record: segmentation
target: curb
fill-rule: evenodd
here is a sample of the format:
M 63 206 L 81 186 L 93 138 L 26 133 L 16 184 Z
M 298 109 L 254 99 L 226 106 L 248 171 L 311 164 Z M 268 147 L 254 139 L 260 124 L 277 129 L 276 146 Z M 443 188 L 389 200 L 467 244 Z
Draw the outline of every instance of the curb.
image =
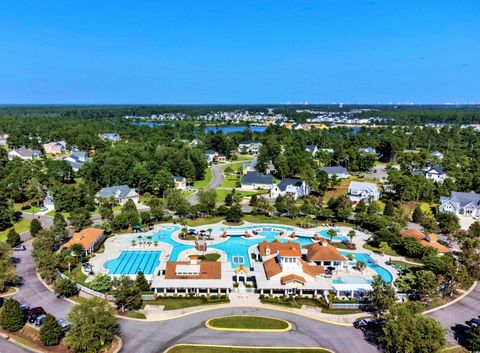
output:
M 17 346 L 34 353 L 44 353 L 43 351 L 37 350 L 31 347 L 25 345 L 17 341 L 13 338 L 7 335 L 0 332 L 0 337 L 4 338 L 7 341 Z
M 434 312 L 445 308 L 456 303 L 457 302 L 463 299 L 467 296 L 474 290 L 477 285 L 478 282 L 476 280 L 473 284 L 467 291 L 457 298 L 453 300 L 452 301 L 440 306 L 423 312 L 424 315 L 429 314 Z
M 282 319 L 275 318 L 263 316 L 258 318 L 265 318 L 273 320 L 281 321 L 287 323 L 287 327 L 283 329 L 253 329 L 231 328 L 227 328 L 212 326 L 210 323 L 210 321 L 223 318 L 236 317 L 250 317 L 255 318 L 259 316 L 251 315 L 228 315 L 226 316 L 217 317 L 209 319 L 205 322 L 205 326 L 210 329 L 220 331 L 246 332 L 287 332 L 291 330 L 292 326 L 290 322 L 286 320 Z
M 335 353 L 335 351 L 326 348 L 320 347 L 312 347 L 290 346 L 274 346 L 276 347 L 268 346 L 240 346 L 224 345 L 202 344 L 194 344 L 182 343 L 180 344 L 176 344 L 166 349 L 163 353 L 167 353 L 171 350 L 176 347 L 187 346 L 201 347 L 224 348 L 236 348 L 251 349 L 253 353 L 253 350 L 272 349 L 272 348 L 286 350 L 292 349 L 311 350 L 317 350 L 321 349 L 331 353 Z M 255 353 L 261 353 L 260 351 Z
M 123 342 L 120 336 L 116 335 L 114 335 L 114 338 L 119 342 L 119 346 L 111 353 L 116 353 L 120 352 L 123 346 Z
M 8 293 L 0 294 L 0 298 L 8 298 L 17 294 L 19 291 L 18 287 L 13 287 L 14 291 L 10 293 Z

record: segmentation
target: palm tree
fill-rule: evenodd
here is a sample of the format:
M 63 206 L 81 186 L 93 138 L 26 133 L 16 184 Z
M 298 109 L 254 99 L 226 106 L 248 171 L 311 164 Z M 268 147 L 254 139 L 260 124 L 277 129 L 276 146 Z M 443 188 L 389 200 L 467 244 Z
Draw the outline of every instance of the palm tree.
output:
M 211 233 L 212 235 L 213 229 L 212 228 L 208 228 L 207 231 L 209 234 L 209 238 L 211 238 Z
M 354 230 L 350 230 L 348 233 L 348 237 L 350 238 L 350 245 L 352 245 L 353 238 L 356 236 L 356 232 Z
M 131 244 L 133 248 L 136 244 L 136 241 L 134 239 L 130 241 L 132 242 L 131 243 Z
M 336 230 L 332 229 L 329 229 L 327 232 L 327 234 L 330 238 L 330 242 L 333 242 L 333 237 L 337 235 L 337 234 Z
M 158 241 L 154 241 L 154 246 L 157 247 L 158 245 Z

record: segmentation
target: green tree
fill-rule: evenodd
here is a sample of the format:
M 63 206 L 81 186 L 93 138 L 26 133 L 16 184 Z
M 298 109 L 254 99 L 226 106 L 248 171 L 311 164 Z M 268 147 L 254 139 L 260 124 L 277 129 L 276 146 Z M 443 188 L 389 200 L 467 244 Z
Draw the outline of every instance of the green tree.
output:
M 4 192 L 0 192 L 0 231 L 4 230 L 12 226 L 12 222 L 14 211 L 14 210 L 7 196 Z
M 198 200 L 200 209 L 205 212 L 209 213 L 215 208 L 217 195 L 215 190 L 211 189 L 203 189 L 198 192 Z
M 105 200 L 106 201 L 102 202 L 99 208 L 99 211 L 102 218 L 102 220 L 112 221 L 114 217 L 114 213 L 113 210 L 112 205 L 109 201 Z
M 426 270 L 420 270 L 415 272 L 415 283 L 412 289 L 414 294 L 418 295 L 422 301 L 426 300 L 430 300 L 437 295 L 438 291 L 438 286 L 435 275 L 433 272 Z
M 419 205 L 414 210 L 412 216 L 412 222 L 420 224 L 422 222 L 423 216 L 423 212 Z
M 471 333 L 469 337 L 467 339 L 467 346 L 469 350 L 475 352 L 480 351 L 480 326 L 477 326 Z
M 76 231 L 78 231 L 91 225 L 92 224 L 92 220 L 90 219 L 90 215 L 87 209 L 83 208 L 77 208 L 72 211 L 69 218 L 70 222 Z
M 58 277 L 55 281 L 53 287 L 53 288 L 55 292 L 58 296 L 68 297 L 67 298 L 77 294 L 78 290 L 76 284 L 72 281 L 66 278 L 60 277 Z
M 56 212 L 54 216 L 53 225 L 51 229 L 51 230 L 55 236 L 58 241 L 61 242 L 67 238 L 68 236 L 68 232 L 66 228 L 67 227 L 67 223 L 64 217 L 60 212 Z
M 148 282 L 145 277 L 144 273 L 140 271 L 137 275 L 135 281 L 136 286 L 143 292 L 147 292 L 150 291 L 150 286 Z
M 140 288 L 137 287 L 135 282 L 126 276 L 121 276 L 120 278 L 113 281 L 113 294 L 115 297 L 115 303 L 118 309 L 119 309 L 123 312 L 126 310 L 135 310 L 141 308 L 143 300 L 142 300 Z
M 115 309 L 110 306 L 107 301 L 95 297 L 88 299 L 77 305 L 73 306 L 68 315 L 68 321 L 72 324 L 72 328 L 65 340 L 68 347 L 77 353 L 89 353 L 98 352 L 108 342 L 112 340 L 114 335 L 118 332 L 118 324 L 115 315 Z
M 334 229 L 328 229 L 327 234 L 329 236 L 330 240 L 330 242 L 333 242 L 333 239 L 336 235 L 337 237 L 337 231 Z
M 257 206 L 258 198 L 256 194 L 255 194 L 251 196 L 250 200 L 249 205 L 254 207 Z
M 110 290 L 111 289 L 113 284 L 112 280 L 110 276 L 106 274 L 101 274 L 99 273 L 94 276 L 89 285 L 91 289 L 101 292 L 105 292 Z
M 456 232 L 460 230 L 459 218 L 454 214 L 442 212 L 437 215 L 436 219 L 438 223 L 438 225 L 442 233 L 444 234 L 450 239 Z
M 372 285 L 372 290 L 369 294 L 369 298 L 371 303 L 372 309 L 381 313 L 386 311 L 390 309 L 395 302 L 396 298 L 395 291 L 391 284 L 385 282 L 379 276 L 375 276 Z
M 35 218 L 31 220 L 30 227 L 30 233 L 32 237 L 36 237 L 37 235 L 43 228 L 40 221 L 37 219 Z
M 124 214 L 133 213 L 137 213 L 138 211 L 136 206 L 133 200 L 129 199 L 128 199 L 123 206 L 121 211 L 123 215 Z
M 226 220 L 230 222 L 238 222 L 242 219 L 243 215 L 243 213 L 240 207 L 236 204 L 235 204 L 229 208 L 226 215 Z
M 18 245 L 22 242 L 20 236 L 15 230 L 14 228 L 11 228 L 8 233 L 7 236 L 6 242 L 12 247 L 14 247 Z
M 367 204 L 364 199 L 361 199 L 357 204 L 355 208 L 355 212 L 358 213 L 366 213 L 368 205 Z
M 46 195 L 46 193 L 42 185 L 36 177 L 33 177 L 27 182 L 25 190 L 25 193 L 28 198 L 29 199 L 38 206 L 39 206 L 41 202 L 45 199 Z
M 385 320 L 379 340 L 384 351 L 388 353 L 395 353 L 399 352 L 406 353 L 432 353 L 441 351 L 446 344 L 445 331 L 439 322 L 427 316 L 421 314 L 422 306 L 414 302 L 408 302 L 393 306 L 390 310 L 384 317 Z
M 386 202 L 385 207 L 383 213 L 386 216 L 394 216 L 395 214 L 395 208 L 392 201 L 391 202 L 390 200 Z
M 349 231 L 348 234 L 347 234 L 350 240 L 350 244 L 353 244 L 353 239 L 356 235 L 356 233 L 353 229 Z
M 64 335 L 64 332 L 61 326 L 57 320 L 54 316 L 50 314 L 46 314 L 44 321 L 40 329 L 39 336 L 40 339 L 45 346 L 55 346 L 59 344 Z
M 14 299 L 6 299 L 3 306 L 0 312 L 0 326 L 10 332 L 16 332 L 20 330 L 24 326 L 25 322 L 24 314 L 19 302 Z
M 13 281 L 17 277 L 15 267 L 11 259 L 12 251 L 10 245 L 5 242 L 0 242 L 0 293 L 5 291 L 9 287 L 7 287 L 9 283 Z

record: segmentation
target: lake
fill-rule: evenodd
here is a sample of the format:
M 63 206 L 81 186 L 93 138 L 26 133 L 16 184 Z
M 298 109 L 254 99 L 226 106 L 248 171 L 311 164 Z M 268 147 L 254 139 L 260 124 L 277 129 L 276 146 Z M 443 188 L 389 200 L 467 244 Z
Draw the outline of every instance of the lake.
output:
M 253 132 L 264 133 L 267 127 L 265 126 L 257 126 L 235 125 L 230 126 L 223 126 L 215 127 L 213 126 L 205 128 L 204 132 L 207 133 L 211 131 L 216 132 L 221 131 L 224 133 L 242 132 L 245 130 L 249 129 Z M 174 124 L 174 122 L 163 122 L 141 121 L 132 122 L 133 125 L 142 126 L 154 127 Z

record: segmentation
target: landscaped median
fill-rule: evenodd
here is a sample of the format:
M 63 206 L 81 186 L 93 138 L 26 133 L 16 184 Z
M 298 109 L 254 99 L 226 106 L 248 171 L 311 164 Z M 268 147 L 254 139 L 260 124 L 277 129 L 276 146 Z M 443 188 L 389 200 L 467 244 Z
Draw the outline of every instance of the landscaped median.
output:
M 292 327 L 289 322 L 281 319 L 266 317 L 240 315 L 236 316 L 226 316 L 209 319 L 205 324 L 207 328 L 216 330 L 231 331 L 265 332 L 284 332 L 289 331 Z
M 241 346 L 231 346 L 209 345 L 185 344 L 178 344 L 167 349 L 164 353 L 333 353 L 333 351 L 324 348 L 292 347 L 263 347 Z

